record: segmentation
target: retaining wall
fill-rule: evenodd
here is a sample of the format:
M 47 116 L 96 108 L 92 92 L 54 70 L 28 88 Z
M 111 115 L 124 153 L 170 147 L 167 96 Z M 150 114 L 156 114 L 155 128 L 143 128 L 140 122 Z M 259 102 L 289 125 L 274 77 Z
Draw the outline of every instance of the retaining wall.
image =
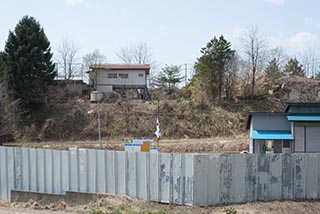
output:
M 145 153 L 141 152 L 131 153 L 120 151 L 111 151 L 87 149 L 78 149 L 74 148 L 67 151 L 37 149 L 13 147 L 0 147 L 0 199 L 10 201 L 10 190 L 18 190 L 57 194 L 64 194 L 68 191 L 94 193 L 111 193 L 124 194 L 134 198 L 160 202 L 187 205 L 209 205 L 250 202 L 259 200 L 302 199 L 316 199 L 320 198 L 319 154 L 314 153 L 308 154 L 267 154 L 263 155 L 251 154 L 246 155 L 238 154 L 187 154 Z

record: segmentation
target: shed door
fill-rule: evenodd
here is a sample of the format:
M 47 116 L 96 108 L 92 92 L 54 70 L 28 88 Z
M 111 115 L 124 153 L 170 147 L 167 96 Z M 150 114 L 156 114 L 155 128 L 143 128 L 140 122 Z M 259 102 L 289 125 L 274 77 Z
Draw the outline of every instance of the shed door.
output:
M 295 152 L 305 152 L 305 138 L 304 140 L 305 132 L 304 134 L 305 130 L 305 127 L 303 126 L 295 126 L 294 136 L 295 142 Z
M 320 126 L 306 126 L 306 152 L 320 152 Z

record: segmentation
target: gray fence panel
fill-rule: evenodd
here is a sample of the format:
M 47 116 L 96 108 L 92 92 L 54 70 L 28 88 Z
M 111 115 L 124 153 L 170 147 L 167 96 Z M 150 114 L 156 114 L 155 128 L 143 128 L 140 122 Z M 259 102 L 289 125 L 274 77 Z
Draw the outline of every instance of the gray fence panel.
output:
M 105 157 L 106 152 L 103 150 L 97 150 L 97 186 L 97 192 L 99 193 L 103 193 L 107 192 L 106 177 L 106 155 Z
M 22 148 L 22 157 L 21 155 L 22 161 L 22 168 L 21 166 L 22 172 L 22 190 L 30 190 L 30 161 L 29 148 Z M 5 151 L 4 149 L 3 151 Z
M 137 196 L 137 153 L 135 152 L 131 152 L 127 153 L 128 157 L 127 162 L 128 169 L 127 174 L 127 192 L 130 197 L 136 198 Z
M 38 191 L 37 190 L 38 181 L 37 180 L 37 150 L 35 149 L 29 149 L 30 159 L 30 190 L 34 192 Z
M 295 162 L 294 179 L 294 198 L 300 199 L 304 199 L 306 196 L 306 174 L 307 160 L 305 154 L 296 154 L 294 157 Z
M 117 154 L 117 185 L 118 185 L 117 189 L 117 193 L 120 194 L 126 194 L 127 178 L 126 174 L 127 172 L 127 157 L 126 152 L 122 151 L 118 151 L 116 152 Z
M 246 168 L 246 155 L 232 155 L 233 159 L 233 166 L 234 164 L 233 171 L 233 177 L 234 195 L 234 199 L 235 203 L 242 203 L 246 201 L 246 196 L 245 191 L 246 193 L 245 187 L 245 183 L 246 173 L 244 169 Z M 220 186 L 216 187 L 219 188 L 219 187 Z
M 319 168 L 318 163 L 319 155 L 317 154 L 311 153 L 307 155 L 308 159 L 308 166 L 306 170 L 306 179 L 307 177 L 306 186 L 306 198 L 309 199 L 316 199 L 318 196 L 317 192 L 318 188 L 318 173 L 319 175 L 318 168 Z
M 245 177 L 246 197 L 248 202 L 256 201 L 257 199 L 257 159 L 257 155 L 255 154 L 250 154 L 252 155 L 248 155 L 246 161 L 246 179 Z
M 11 197 L 11 189 L 14 189 L 15 175 L 14 176 L 15 169 L 14 162 L 15 164 L 14 155 L 14 148 L 10 147 L 8 147 L 7 150 L 7 184 L 7 193 L 8 193 L 7 197 L 8 201 Z
M 320 185 L 320 154 L 271 154 L 259 155 L 255 154 L 245 155 L 226 154 L 220 155 L 210 154 L 197 154 L 138 153 L 129 153 L 121 151 L 110 151 L 79 149 L 74 148 L 66 151 L 20 148 L 0 147 L 0 199 L 5 200 L 10 200 L 10 190 L 14 189 L 61 194 L 68 190 L 87 192 L 112 192 L 129 195 L 134 198 L 170 203 L 192 205 L 213 205 L 225 203 L 240 203 L 258 200 L 307 199 L 319 199 Z
M 52 153 L 52 165 L 53 163 L 52 170 L 52 181 L 53 181 L 52 185 L 53 191 L 51 191 L 55 194 L 62 194 L 62 168 L 61 155 L 61 151 L 57 150 L 54 150 Z
M 219 160 L 217 155 L 210 155 L 208 156 L 207 175 L 207 186 L 208 192 L 207 199 L 208 205 L 214 205 L 219 203 L 220 193 L 220 187 L 219 189 L 220 183 L 220 178 L 219 180 L 220 174 L 220 167 Z M 185 195 L 187 196 L 191 193 L 189 193 Z M 189 176 L 192 177 L 192 176 L 193 175 Z M 188 191 L 191 192 L 191 191 L 192 190 Z
M 233 201 L 234 201 L 233 177 L 233 162 L 232 155 L 228 154 L 224 154 L 219 156 L 220 172 L 220 193 L 219 202 L 223 204 L 229 203 Z
M 93 193 L 97 192 L 97 165 L 96 161 L 97 155 L 97 150 L 89 149 L 87 151 L 87 161 L 88 165 L 87 169 L 88 177 L 88 186 L 87 191 Z
M 14 186 L 15 189 L 20 190 L 22 189 L 22 168 L 22 149 L 20 148 L 15 148 L 14 151 L 15 159 L 14 163 L 15 161 L 14 173 L 15 177 Z M 4 148 L 6 147 L 0 147 L 0 149 Z M 2 174 L 1 172 L 0 170 L 0 174 Z
M 70 170 L 69 166 L 70 162 L 69 157 L 69 152 L 67 151 L 61 151 L 61 170 L 62 182 L 62 186 L 61 193 L 63 193 L 63 194 L 68 190 L 70 189 Z
M 2 147 L 1 149 L 0 147 L 0 171 L 1 169 L 0 177 L 1 181 L 0 182 L 0 187 L 1 189 L 0 194 L 2 199 L 7 200 L 9 199 L 8 187 L 8 183 L 7 172 L 8 171 L 7 166 L 7 151 L 6 147 Z
M 204 206 L 208 205 L 208 178 L 207 180 L 208 173 L 207 168 L 208 170 L 208 157 L 205 155 L 195 155 L 194 158 L 194 190 L 193 188 L 194 193 L 194 197 L 193 204 L 195 205 Z
M 270 199 L 271 191 L 270 193 L 271 188 L 270 186 L 271 182 L 270 171 L 270 155 L 268 154 L 264 154 L 266 155 L 262 155 L 258 156 L 258 166 L 257 171 L 258 175 L 257 184 L 257 199 L 260 200 L 266 200 Z
M 37 152 L 37 162 L 38 160 L 37 169 L 37 182 L 38 180 L 37 186 L 38 186 L 37 188 L 39 192 L 45 192 L 46 190 L 46 185 L 45 168 L 46 168 L 45 163 L 45 150 L 41 149 L 38 149 Z M 16 163 L 18 163 L 17 161 Z
M 153 201 L 160 201 L 159 196 L 159 177 L 160 173 L 159 160 L 159 153 L 150 153 L 149 158 L 150 156 L 149 167 L 149 186 L 150 184 L 149 192 L 150 200 Z
M 173 154 L 172 157 L 173 157 L 172 162 L 172 186 L 173 184 L 172 193 L 172 202 L 176 204 L 183 204 L 184 199 L 185 175 L 184 170 L 185 172 L 184 159 L 184 155 L 180 154 Z
M 69 151 L 69 160 L 70 176 L 69 181 L 70 179 L 70 189 L 68 190 L 75 191 L 79 191 L 79 164 L 78 149 L 76 148 L 70 148 Z
M 193 205 L 194 193 L 194 155 L 190 154 L 184 154 L 185 164 L 185 188 L 184 204 L 187 205 Z
M 171 191 L 170 187 L 171 181 L 171 154 L 167 153 L 161 153 L 160 156 L 160 177 L 159 175 L 160 181 L 160 202 L 169 203 L 171 198 Z
M 45 150 L 45 192 L 49 193 L 53 193 L 53 159 L 52 150 Z
M 294 155 L 288 154 L 283 154 L 282 157 L 282 167 L 283 171 L 282 176 L 282 199 L 293 199 L 294 197 L 294 176 L 295 160 Z
M 149 183 L 147 168 L 148 170 L 148 162 L 147 153 L 145 152 L 140 152 L 142 153 L 137 153 L 137 198 L 140 199 L 148 200 L 148 181 Z
M 281 198 L 282 188 L 281 190 L 282 182 L 282 155 L 280 154 L 272 154 L 270 157 L 270 174 L 271 178 L 270 182 L 271 184 L 270 188 L 271 192 L 271 196 L 270 197 L 276 200 L 280 200 Z
M 116 175 L 117 174 L 116 170 L 116 152 L 114 151 L 107 151 L 106 154 L 106 158 L 107 182 L 107 192 L 112 193 L 116 193 L 117 182 Z
M 88 166 L 88 162 L 87 157 L 88 159 L 87 150 L 85 149 L 79 149 L 78 152 L 78 157 L 79 163 L 78 161 L 79 167 L 79 191 L 82 192 L 86 192 L 89 190 L 87 189 L 88 183 L 88 169 L 87 171 Z

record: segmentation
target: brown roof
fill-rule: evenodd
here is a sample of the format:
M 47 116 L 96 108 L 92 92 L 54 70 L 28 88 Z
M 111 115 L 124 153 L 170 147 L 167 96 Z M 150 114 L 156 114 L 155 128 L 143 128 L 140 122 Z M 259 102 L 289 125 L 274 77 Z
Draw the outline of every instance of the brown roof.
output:
M 284 77 L 280 78 L 277 80 L 275 81 L 278 83 L 293 83 L 291 82 L 295 83 L 296 81 L 296 83 L 300 82 L 307 83 L 320 83 L 320 81 L 315 79 L 311 79 L 306 77 L 302 77 L 294 75 L 289 77 Z
M 147 74 L 149 74 L 150 66 L 149 64 L 98 64 L 96 65 L 91 65 L 90 68 L 94 70 L 96 69 L 109 70 L 145 70 Z

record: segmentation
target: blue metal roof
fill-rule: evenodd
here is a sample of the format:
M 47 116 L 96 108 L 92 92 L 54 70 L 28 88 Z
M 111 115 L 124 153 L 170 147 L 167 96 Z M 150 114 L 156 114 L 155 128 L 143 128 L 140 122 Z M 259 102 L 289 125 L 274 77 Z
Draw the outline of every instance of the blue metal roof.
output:
M 290 115 L 292 116 L 287 116 L 288 120 L 291 121 L 320 121 L 320 116 L 310 115 Z
M 252 133 L 252 139 L 257 140 L 293 140 L 294 138 L 290 131 L 267 131 L 257 130 L 253 130 Z

